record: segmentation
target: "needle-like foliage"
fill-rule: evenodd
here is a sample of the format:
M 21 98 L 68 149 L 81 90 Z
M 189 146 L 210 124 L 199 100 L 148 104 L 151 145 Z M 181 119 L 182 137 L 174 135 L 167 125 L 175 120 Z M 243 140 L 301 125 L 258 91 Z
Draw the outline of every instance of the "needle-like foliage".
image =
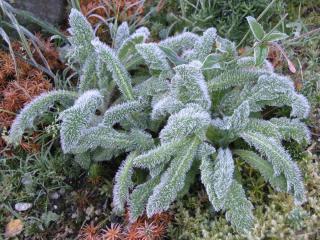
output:
M 13 143 L 18 143 L 26 128 L 30 128 L 35 118 L 53 104 L 61 101 L 67 109 L 60 113 L 61 127 L 61 144 L 64 152 L 87 156 L 82 166 L 88 167 L 92 161 L 109 160 L 126 152 L 127 157 L 122 163 L 115 177 L 113 204 L 116 212 L 121 213 L 128 205 L 131 221 L 135 220 L 146 211 L 149 217 L 160 212 L 167 210 L 172 202 L 188 190 L 198 171 L 215 211 L 224 211 L 227 219 L 237 231 L 244 232 L 250 230 L 254 222 L 252 211 L 253 206 L 247 198 L 233 160 L 238 157 L 260 172 L 264 179 L 279 191 L 286 191 L 294 196 L 296 204 L 302 204 L 305 199 L 305 192 L 300 171 L 282 144 L 282 140 L 289 141 L 294 140 L 301 144 L 310 142 L 309 130 L 302 120 L 308 116 L 310 107 L 305 97 L 295 91 L 294 85 L 290 79 L 274 73 L 270 64 L 262 58 L 258 65 L 253 57 L 238 57 L 234 42 L 218 37 L 215 28 L 210 28 L 200 36 L 186 32 L 156 43 L 146 42 L 150 32 L 144 26 L 130 35 L 128 24 L 124 23 L 120 25 L 113 40 L 113 46 L 108 46 L 95 37 L 93 31 L 84 16 L 76 10 L 72 10 L 70 16 L 70 44 L 68 51 L 68 61 L 79 75 L 79 92 L 56 91 L 38 97 L 23 109 L 16 119 L 11 129 L 9 139 Z M 269 107 L 280 108 L 285 106 L 291 108 L 290 118 L 274 116 L 263 119 L 262 111 Z M 136 168 L 142 168 L 149 172 L 146 181 L 136 187 L 133 178 Z M 246 149 L 234 149 L 236 140 L 248 143 Z

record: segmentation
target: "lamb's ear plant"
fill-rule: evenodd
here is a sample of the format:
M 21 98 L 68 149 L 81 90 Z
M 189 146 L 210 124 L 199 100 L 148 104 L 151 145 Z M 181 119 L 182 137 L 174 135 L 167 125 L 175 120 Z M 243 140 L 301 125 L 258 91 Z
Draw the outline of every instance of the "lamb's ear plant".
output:
M 30 127 L 33 119 L 45 109 L 56 101 L 63 101 L 68 108 L 60 114 L 61 126 L 61 144 L 64 152 L 76 154 L 80 162 L 86 156 L 84 166 L 89 166 L 91 161 L 109 160 L 123 152 L 128 153 L 115 177 L 114 196 L 115 212 L 122 213 L 128 205 L 131 221 L 135 220 L 146 211 L 148 216 L 167 210 L 172 202 L 179 196 L 186 191 L 199 172 L 210 201 L 216 211 L 225 211 L 227 219 L 237 231 L 244 232 L 250 230 L 254 221 L 251 203 L 246 197 L 234 159 L 239 158 L 260 172 L 265 180 L 269 182 L 274 189 L 292 194 L 297 205 L 302 204 L 305 200 L 305 192 L 300 170 L 282 145 L 282 141 L 294 140 L 300 143 L 307 143 L 311 140 L 308 129 L 301 119 L 308 117 L 309 105 L 305 97 L 296 92 L 291 79 L 275 74 L 270 63 L 265 60 L 257 65 L 254 57 L 244 57 L 238 56 L 233 42 L 217 36 L 215 28 L 209 28 L 201 36 L 186 32 L 156 43 L 146 42 L 149 34 L 147 28 L 140 28 L 130 35 L 126 22 L 118 28 L 113 49 L 96 39 L 88 21 L 76 10 L 72 10 L 70 16 L 70 34 L 69 62 L 77 70 L 80 77 L 78 91 L 74 93 L 59 91 L 43 95 L 33 101 L 23 110 L 14 123 L 9 136 L 12 143 L 17 144 L 21 138 L 25 129 Z M 290 117 L 271 118 L 263 119 L 263 110 L 269 107 L 281 108 L 286 106 L 291 108 Z M 143 183 L 135 187 L 132 177 L 137 167 L 148 170 L 148 179 Z M 248 146 L 240 150 L 240 146 Z

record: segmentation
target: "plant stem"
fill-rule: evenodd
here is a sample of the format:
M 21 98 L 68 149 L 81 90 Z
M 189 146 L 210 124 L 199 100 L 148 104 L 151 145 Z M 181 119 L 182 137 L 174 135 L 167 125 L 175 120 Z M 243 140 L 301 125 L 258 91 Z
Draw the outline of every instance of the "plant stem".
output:
M 10 111 L 0 108 L 0 112 L 8 113 L 8 114 L 12 115 L 16 115 L 16 113 Z

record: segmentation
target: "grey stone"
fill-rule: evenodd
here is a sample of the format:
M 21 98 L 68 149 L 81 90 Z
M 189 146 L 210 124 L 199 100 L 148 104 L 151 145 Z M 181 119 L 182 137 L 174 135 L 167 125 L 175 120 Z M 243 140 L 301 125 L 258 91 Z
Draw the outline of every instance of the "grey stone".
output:
M 11 0 L 10 2 L 15 8 L 31 12 L 34 16 L 42 20 L 50 23 L 56 26 L 63 23 L 63 22 L 66 18 L 67 10 L 67 4 L 68 6 L 67 0 Z M 21 23 L 24 24 L 23 20 L 18 19 L 23 22 Z M 34 26 L 31 27 L 34 28 Z

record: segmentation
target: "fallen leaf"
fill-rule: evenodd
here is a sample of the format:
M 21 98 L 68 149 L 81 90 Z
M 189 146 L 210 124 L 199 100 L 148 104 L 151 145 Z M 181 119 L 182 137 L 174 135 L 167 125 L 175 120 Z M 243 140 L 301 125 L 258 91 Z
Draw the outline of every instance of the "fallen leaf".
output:
M 14 237 L 21 233 L 23 229 L 23 222 L 19 219 L 13 219 L 6 225 L 5 232 L 5 237 L 7 238 Z
M 296 69 L 294 65 L 290 60 L 291 59 L 287 58 L 287 61 L 289 69 L 292 73 L 296 73 Z

